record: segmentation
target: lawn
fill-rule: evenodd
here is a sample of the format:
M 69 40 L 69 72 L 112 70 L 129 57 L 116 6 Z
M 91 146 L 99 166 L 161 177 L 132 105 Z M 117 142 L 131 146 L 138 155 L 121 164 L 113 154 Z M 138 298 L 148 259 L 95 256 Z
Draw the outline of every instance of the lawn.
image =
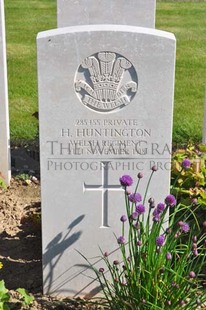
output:
M 206 25 L 206 2 L 180 2 L 173 1 L 169 2 L 157 2 L 156 27 L 159 29 L 163 29 L 174 33 L 176 37 L 177 41 L 176 70 L 175 93 L 174 125 L 173 136 L 173 141 L 186 143 L 188 140 L 201 141 L 202 137 L 204 94 L 206 83 L 206 37 L 205 33 Z
M 197 141 L 201 141 L 202 137 L 204 90 L 206 83 L 206 37 L 205 33 L 206 25 L 206 2 L 172 1 L 160 1 L 157 3 L 156 22 L 156 28 L 172 32 L 176 35 L 177 41 L 177 51 L 176 74 L 175 99 L 173 141 L 180 143 L 185 143 L 190 140 Z M 38 123 L 36 119 L 32 114 L 37 111 L 38 102 L 37 95 L 36 48 L 36 34 L 40 31 L 51 29 L 56 27 L 56 0 L 5 0 L 5 7 L 7 39 L 8 74 L 9 84 L 10 120 L 11 141 L 24 140 L 30 140 L 34 139 L 37 133 Z
M 56 27 L 56 0 L 5 0 L 6 29 L 7 43 L 8 77 L 10 110 L 10 125 L 11 139 L 12 141 L 23 140 L 33 140 L 37 133 L 38 123 L 36 119 L 32 114 L 37 111 L 38 107 L 37 76 L 36 53 L 36 36 L 38 32 L 50 29 Z

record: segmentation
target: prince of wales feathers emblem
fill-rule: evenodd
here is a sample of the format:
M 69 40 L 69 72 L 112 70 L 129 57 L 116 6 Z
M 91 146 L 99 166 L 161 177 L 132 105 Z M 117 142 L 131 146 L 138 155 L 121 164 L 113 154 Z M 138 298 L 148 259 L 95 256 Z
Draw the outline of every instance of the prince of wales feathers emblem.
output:
M 137 90 L 137 79 L 135 70 L 130 61 L 123 57 L 114 53 L 110 52 L 100 52 L 100 53 L 87 57 L 83 62 L 80 67 L 81 71 L 83 70 L 85 75 L 85 81 L 82 79 L 77 80 L 75 83 L 75 88 L 77 93 L 78 93 L 83 104 L 94 110 L 101 112 L 107 112 L 124 107 L 126 105 L 131 101 L 135 94 Z M 129 72 L 130 79 L 132 79 L 130 71 L 135 72 L 134 76 L 136 81 L 132 80 L 123 83 L 123 79 L 126 72 Z

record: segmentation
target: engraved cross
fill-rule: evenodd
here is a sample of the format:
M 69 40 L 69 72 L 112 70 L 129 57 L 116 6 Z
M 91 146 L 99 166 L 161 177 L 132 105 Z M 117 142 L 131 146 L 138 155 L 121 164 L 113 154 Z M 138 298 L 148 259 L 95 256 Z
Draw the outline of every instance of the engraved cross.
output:
M 100 227 L 102 228 L 105 227 L 109 227 L 108 220 L 108 191 L 121 191 L 123 190 L 121 186 L 122 185 L 109 185 L 108 182 L 108 163 L 110 162 L 101 162 L 102 168 L 102 184 L 100 185 L 88 185 L 84 183 L 83 186 L 83 191 L 101 191 L 102 193 L 102 223 Z

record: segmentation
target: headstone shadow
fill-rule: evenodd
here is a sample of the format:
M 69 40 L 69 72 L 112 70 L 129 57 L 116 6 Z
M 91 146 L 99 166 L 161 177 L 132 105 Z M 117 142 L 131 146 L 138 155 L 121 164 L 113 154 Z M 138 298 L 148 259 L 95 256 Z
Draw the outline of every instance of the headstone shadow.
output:
M 49 243 L 46 248 L 45 254 L 43 256 L 43 269 L 45 269 L 49 264 L 49 271 L 47 276 L 44 281 L 44 287 L 46 287 L 46 290 L 50 291 L 52 284 L 53 286 L 54 279 L 54 275 L 53 271 L 56 266 L 61 258 L 64 252 L 68 250 L 72 245 L 74 245 L 77 240 L 81 237 L 82 232 L 80 229 L 78 232 L 72 233 L 72 229 L 76 226 L 84 219 L 85 215 L 82 215 L 78 217 L 68 226 L 68 230 L 64 237 L 62 232 L 56 235 Z

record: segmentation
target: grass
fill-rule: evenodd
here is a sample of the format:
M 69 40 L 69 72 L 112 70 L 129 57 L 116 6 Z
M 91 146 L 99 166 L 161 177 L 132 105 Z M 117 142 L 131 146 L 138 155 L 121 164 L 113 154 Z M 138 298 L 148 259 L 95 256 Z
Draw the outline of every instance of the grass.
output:
M 38 108 L 37 79 L 36 52 L 36 36 L 38 32 L 56 27 L 56 0 L 5 0 L 6 29 L 7 43 L 8 77 L 10 110 L 10 125 L 11 139 L 12 141 L 21 140 L 33 140 L 37 133 L 38 123 L 36 119 L 32 114 L 36 112 Z
M 206 13 L 206 1 L 195 1 L 191 2 L 187 1 L 161 1 L 157 1 L 156 28 L 172 32 L 176 35 L 177 41 L 177 52 L 176 75 L 175 99 L 173 141 L 179 143 L 184 143 L 190 140 L 195 141 L 201 141 L 202 137 L 204 90 L 206 83 L 206 72 L 205 68 L 206 58 L 206 38 L 205 34 L 206 24 L 205 11 Z M 8 76 L 9 88 L 11 140 L 33 140 L 37 134 L 38 122 L 32 114 L 37 111 L 38 102 L 37 95 L 36 49 L 36 35 L 40 31 L 56 28 L 56 0 L 5 0 L 5 5 L 7 40 Z
M 201 141 L 202 137 L 204 94 L 206 83 L 206 35 L 205 37 L 206 21 L 205 15 L 206 9 L 206 2 L 185 2 L 177 3 L 173 1 L 168 3 L 158 2 L 157 5 L 157 9 L 156 26 L 157 28 L 172 32 L 176 35 L 177 43 L 176 68 L 175 95 L 174 123 L 173 138 L 173 142 L 184 143 L 190 140 L 197 141 Z

